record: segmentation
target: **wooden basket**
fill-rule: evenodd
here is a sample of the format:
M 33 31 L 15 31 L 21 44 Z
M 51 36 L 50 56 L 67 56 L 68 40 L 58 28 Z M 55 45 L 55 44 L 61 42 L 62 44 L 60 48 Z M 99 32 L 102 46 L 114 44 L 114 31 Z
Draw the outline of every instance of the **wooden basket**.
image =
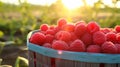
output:
M 35 44 L 33 44 L 29 42 L 29 39 L 32 34 L 33 33 L 37 31 L 33 31 L 29 33 L 27 39 L 27 44 L 29 51 L 29 67 L 120 67 L 120 54 L 107 54 L 95 53 L 79 52 L 72 52 L 68 51 L 56 50 L 49 48 L 44 48 L 46 47 L 39 46 Z

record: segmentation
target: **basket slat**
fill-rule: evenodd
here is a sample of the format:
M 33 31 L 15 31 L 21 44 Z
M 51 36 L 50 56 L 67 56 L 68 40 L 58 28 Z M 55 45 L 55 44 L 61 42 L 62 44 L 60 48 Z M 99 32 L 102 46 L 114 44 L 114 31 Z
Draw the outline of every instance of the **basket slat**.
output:
M 42 56 L 37 53 L 36 54 L 36 67 L 42 67 Z
M 100 67 L 100 64 L 98 63 L 86 63 L 86 67 Z
M 104 67 L 117 67 L 117 64 L 104 64 Z
M 29 58 L 29 67 L 35 67 L 34 60 L 34 52 L 33 52 L 29 50 L 28 52 L 29 54 L 28 60 Z
M 86 63 L 82 62 L 78 62 L 76 60 L 75 64 L 75 67 L 86 67 Z
M 37 57 L 36 61 L 37 60 L 36 66 L 39 67 L 51 67 L 51 58 L 46 56 L 44 56 L 40 54 L 36 53 L 36 59 Z
M 56 60 L 55 64 L 56 62 L 56 67 L 74 67 L 75 66 L 75 62 L 73 61 L 61 59 L 56 59 L 55 62 Z

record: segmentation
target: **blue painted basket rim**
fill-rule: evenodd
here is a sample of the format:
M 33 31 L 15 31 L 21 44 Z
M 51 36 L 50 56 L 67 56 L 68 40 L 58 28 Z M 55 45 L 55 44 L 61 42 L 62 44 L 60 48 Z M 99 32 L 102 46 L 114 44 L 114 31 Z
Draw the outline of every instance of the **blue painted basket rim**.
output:
M 120 54 L 109 54 L 95 53 L 80 52 L 74 52 L 59 50 L 55 50 L 50 48 L 46 48 L 41 46 L 39 46 L 35 44 L 31 43 L 28 41 L 30 37 L 32 34 L 33 33 L 37 31 L 33 31 L 29 33 L 27 39 L 27 43 L 28 49 L 43 55 L 56 58 L 60 58 L 69 60 L 78 61 L 84 62 L 99 63 L 120 63 Z

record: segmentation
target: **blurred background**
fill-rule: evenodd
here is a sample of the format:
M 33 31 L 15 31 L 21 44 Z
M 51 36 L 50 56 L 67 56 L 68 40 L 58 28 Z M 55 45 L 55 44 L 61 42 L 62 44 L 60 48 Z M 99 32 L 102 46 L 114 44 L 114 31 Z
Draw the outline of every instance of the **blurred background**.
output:
M 99 23 L 101 27 L 105 27 L 114 28 L 115 25 L 120 25 L 120 0 L 0 0 L 0 59 L 0 64 L 3 65 L 10 65 L 14 67 L 18 67 L 20 65 L 21 65 L 20 67 L 27 67 L 27 62 L 26 64 L 27 58 L 27 53 L 26 40 L 27 34 L 31 31 L 39 28 L 41 24 L 46 23 L 50 25 L 55 25 L 58 19 L 60 18 L 64 18 L 68 20 L 68 22 L 73 23 L 74 23 L 77 21 L 83 20 L 87 22 L 87 23 L 90 21 L 95 21 Z M 2 59 L 2 63 L 1 61 Z M 21 61 L 23 62 L 20 62 Z

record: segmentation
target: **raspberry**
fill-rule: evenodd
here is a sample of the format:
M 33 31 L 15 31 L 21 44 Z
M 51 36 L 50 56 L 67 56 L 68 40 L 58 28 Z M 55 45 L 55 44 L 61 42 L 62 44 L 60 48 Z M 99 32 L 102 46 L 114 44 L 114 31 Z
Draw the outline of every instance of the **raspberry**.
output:
M 48 48 L 52 48 L 51 44 L 49 43 L 44 43 L 43 46 Z
M 67 24 L 67 21 L 63 18 L 60 19 L 56 22 L 58 23 L 58 27 L 62 27 L 63 25 Z
M 97 33 L 96 31 L 93 35 L 93 42 L 98 45 L 102 45 L 106 40 L 105 34 L 103 32 L 99 31 Z
M 54 29 L 55 33 L 59 32 L 61 29 L 61 28 L 56 26 Z
M 116 25 L 118 26 L 115 26 L 115 31 L 120 32 L 120 25 Z
M 117 53 L 120 54 L 120 44 L 115 44 L 115 45 L 117 48 Z
M 49 27 L 49 29 L 54 30 L 55 26 L 54 27 L 53 25 Z
M 54 32 L 56 31 L 49 29 L 44 33 L 54 35 L 56 33 Z
M 47 34 L 46 37 L 45 42 L 48 43 L 52 43 L 54 39 L 54 36 L 49 34 Z
M 116 43 L 116 34 L 112 32 L 110 32 L 106 34 L 107 41 L 112 41 L 110 42 Z
M 101 30 L 100 31 L 106 34 L 112 31 L 112 29 L 108 28 L 101 28 Z
M 80 40 L 78 39 L 74 41 L 70 44 L 70 46 L 69 50 L 72 51 L 80 52 L 84 52 L 85 50 L 85 46 L 83 42 Z
M 58 31 L 60 32 L 56 33 L 55 37 L 56 35 L 56 39 L 64 41 L 66 41 L 66 42 L 71 40 L 71 34 L 69 32 L 65 31 Z
M 118 33 L 116 37 L 117 42 L 120 44 L 120 33 Z
M 102 44 L 101 48 L 103 53 L 116 54 L 117 52 L 117 48 L 112 42 L 108 41 L 106 41 L 106 42 Z
M 85 24 L 86 26 L 86 22 L 84 21 L 79 21 L 77 22 L 76 22 L 75 26 L 77 26 L 79 24 Z
M 78 24 L 75 28 L 74 32 L 79 38 L 86 32 L 86 28 L 87 29 L 85 24 Z
M 93 39 L 91 34 L 87 33 L 85 33 L 81 38 L 81 39 L 87 47 L 89 45 L 92 44 Z
M 46 38 L 44 34 L 39 32 L 37 32 L 33 34 L 30 39 L 30 42 L 36 44 L 41 45 L 45 42 L 45 38 Z
M 63 41 L 58 40 L 58 41 L 53 42 L 52 47 L 53 49 L 60 50 L 68 50 L 69 47 L 67 43 Z
M 87 52 L 96 53 L 100 53 L 101 51 L 101 50 L 100 46 L 96 45 L 90 45 L 89 47 L 88 45 Z
M 47 24 L 42 24 L 40 27 L 41 31 L 45 31 L 49 29 L 47 28 L 49 28 Z
M 78 38 L 73 31 L 72 33 L 71 31 L 71 41 L 73 41 L 77 39 L 78 39 Z
M 93 21 L 94 22 L 89 22 L 87 26 L 87 28 L 88 32 L 92 34 L 100 30 L 100 26 L 95 22 Z
M 70 32 L 73 32 L 75 27 L 73 24 L 66 24 L 62 26 L 62 30 Z

